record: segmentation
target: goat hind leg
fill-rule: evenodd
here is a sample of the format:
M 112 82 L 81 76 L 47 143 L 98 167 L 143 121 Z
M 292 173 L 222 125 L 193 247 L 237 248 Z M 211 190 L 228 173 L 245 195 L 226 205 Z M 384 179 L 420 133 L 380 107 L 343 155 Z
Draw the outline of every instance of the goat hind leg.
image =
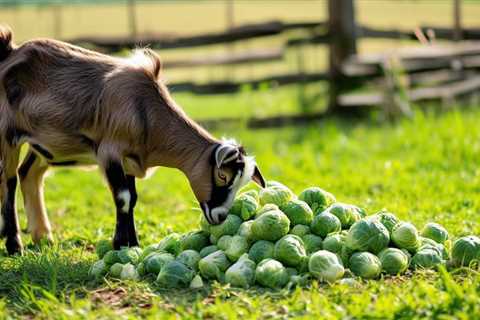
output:
M 43 193 L 43 177 L 49 166 L 39 157 L 30 150 L 25 158 L 18 171 L 21 189 L 24 201 L 24 205 L 28 220 L 28 229 L 31 234 L 33 242 L 37 244 L 41 242 L 42 239 L 46 239 L 49 243 L 53 242 L 50 223 L 46 212 Z

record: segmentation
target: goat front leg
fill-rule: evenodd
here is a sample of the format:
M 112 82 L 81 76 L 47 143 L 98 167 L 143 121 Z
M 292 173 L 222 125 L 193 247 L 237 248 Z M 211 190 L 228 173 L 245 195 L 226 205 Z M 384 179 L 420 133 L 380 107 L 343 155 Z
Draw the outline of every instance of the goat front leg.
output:
M 15 199 L 17 183 L 17 169 L 19 158 L 19 148 L 4 148 L 1 151 L 1 156 L 0 161 L 2 165 L 2 168 L 0 176 L 1 196 L 2 201 L 1 206 L 0 229 L 0 235 L 6 238 L 6 247 L 8 254 L 12 255 L 16 253 L 22 253 L 23 248 L 19 233 L 19 224 L 16 209 Z
M 111 158 L 105 162 L 104 171 L 116 205 L 116 224 L 115 233 L 113 241 L 113 246 L 117 250 L 124 246 L 138 246 L 138 242 L 134 220 L 134 208 L 137 199 L 137 195 L 135 185 L 135 177 L 128 175 L 126 175 L 120 161 Z

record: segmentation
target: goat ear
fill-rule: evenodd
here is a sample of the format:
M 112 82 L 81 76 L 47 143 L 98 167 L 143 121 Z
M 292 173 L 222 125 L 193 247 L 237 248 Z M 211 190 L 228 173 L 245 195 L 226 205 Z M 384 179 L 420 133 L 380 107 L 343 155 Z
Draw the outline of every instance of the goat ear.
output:
M 238 159 L 238 158 L 240 154 L 239 148 L 235 146 L 230 144 L 221 144 L 217 149 L 215 152 L 215 160 L 217 168 L 219 168 L 224 164 L 232 161 Z
M 260 187 L 265 188 L 266 184 L 264 179 L 260 171 L 256 165 L 254 171 L 254 172 L 252 176 L 252 180 L 260 186 Z

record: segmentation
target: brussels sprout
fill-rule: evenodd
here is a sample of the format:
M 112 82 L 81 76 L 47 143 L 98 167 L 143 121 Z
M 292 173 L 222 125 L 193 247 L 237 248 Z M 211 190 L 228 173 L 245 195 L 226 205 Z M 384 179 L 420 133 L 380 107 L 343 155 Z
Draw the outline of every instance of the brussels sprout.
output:
M 414 225 L 410 223 L 406 222 L 400 222 L 394 226 L 392 233 L 392 240 L 395 245 L 400 248 L 413 252 L 417 250 L 420 244 L 418 232 Z
M 315 215 L 323 211 L 332 204 L 336 201 L 335 197 L 330 193 L 320 188 L 316 187 L 311 187 L 302 191 L 299 196 L 299 199 L 306 202 L 310 207 Z
M 168 253 L 153 253 L 147 257 L 144 262 L 145 266 L 146 272 L 152 274 L 158 274 L 163 266 L 168 262 L 175 260 L 175 258 L 172 254 Z
M 316 235 L 312 234 L 307 234 L 300 238 L 302 238 L 307 254 L 310 254 L 322 249 L 323 247 L 323 243 L 322 238 Z
M 264 213 L 254 220 L 252 227 L 252 234 L 256 240 L 264 240 L 275 241 L 287 234 L 290 228 L 290 222 L 287 216 L 282 212 L 278 210 L 272 210 Z
M 225 281 L 233 286 L 247 288 L 253 285 L 255 280 L 255 272 L 256 266 L 254 262 L 244 255 L 238 261 L 228 268 L 225 274 Z
M 256 201 L 258 202 L 259 199 L 259 195 L 257 190 L 252 189 L 241 193 L 240 195 L 244 195 L 252 197 Z
M 235 199 L 229 212 L 231 214 L 238 216 L 244 220 L 244 221 L 248 220 L 256 214 L 254 213 L 258 210 L 258 205 L 257 200 L 247 195 L 241 194 Z
M 399 249 L 395 248 L 386 248 L 380 252 L 378 256 L 381 262 L 382 270 L 389 274 L 393 275 L 397 275 L 402 273 L 408 268 L 409 262 L 409 258 L 406 253 Z
M 245 237 L 238 235 L 234 235 L 236 236 L 233 236 L 226 250 L 225 249 L 225 253 L 229 259 L 229 260 L 233 262 L 238 260 L 242 255 L 248 252 L 249 246 L 247 239 Z
M 365 279 L 371 279 L 376 278 L 379 276 L 382 269 L 381 263 L 378 257 L 373 254 L 369 252 L 356 252 L 350 257 L 349 264 L 350 270 L 356 275 L 361 277 Z
M 345 267 L 349 267 L 350 259 L 350 258 L 355 251 L 349 248 L 344 244 L 338 254 L 344 266 Z
M 452 249 L 452 261 L 454 265 L 459 266 L 469 266 L 473 262 L 478 262 L 480 259 L 480 238 L 473 236 L 465 236 L 458 239 L 454 242 Z
M 286 267 L 285 270 L 286 268 L 287 273 L 290 278 L 293 276 L 299 275 L 298 274 L 298 273 L 297 269 L 290 267 Z
M 254 241 L 254 239 L 252 229 L 253 220 L 249 220 L 251 221 L 246 221 L 241 224 L 237 232 L 237 234 L 246 238 L 248 242 Z
M 341 223 L 342 229 L 348 229 L 354 223 L 358 221 L 363 217 L 362 214 L 363 211 L 359 208 L 355 206 L 341 203 L 334 203 L 324 211 L 335 215 L 339 219 Z
M 101 259 L 102 259 L 106 253 L 113 250 L 113 246 L 111 241 L 109 240 L 101 240 L 97 242 L 96 247 L 96 253 L 100 260 Z
M 139 279 L 139 275 L 134 265 L 130 263 L 128 263 L 124 265 L 120 274 L 120 279 L 125 280 L 137 280 Z
M 241 218 L 235 215 L 231 215 L 229 214 L 224 222 L 218 225 L 214 225 L 210 226 L 210 231 L 211 235 L 215 237 L 218 240 L 221 236 L 226 235 L 232 235 L 236 234 L 239 228 L 242 223 L 243 222 Z
M 444 244 L 445 242 L 448 238 L 448 233 L 446 229 L 442 226 L 440 224 L 434 223 L 427 223 L 424 227 L 421 232 L 421 235 L 424 237 L 429 238 L 437 242 L 437 243 Z
M 271 242 L 263 240 L 262 240 L 255 242 L 251 247 L 248 254 L 249 254 L 249 258 L 258 264 L 259 263 L 263 260 L 266 259 L 275 257 L 274 256 L 274 247 L 275 245 Z
M 306 256 L 306 253 L 302 239 L 300 237 L 293 235 L 286 235 L 276 242 L 274 249 L 274 255 L 275 259 L 279 261 L 283 264 L 287 266 L 296 267 L 300 265 L 302 261 Z
M 151 244 L 143 249 L 142 253 L 139 259 L 139 261 L 144 261 L 146 257 L 150 255 L 151 253 L 159 251 L 158 250 L 158 244 Z
M 219 250 L 219 248 L 215 245 L 211 245 L 204 248 L 200 251 L 200 255 L 202 259 L 203 258 L 212 253 Z
M 204 286 L 203 281 L 200 275 L 196 275 L 192 280 L 190 283 L 189 288 L 192 289 L 198 289 L 203 287 Z
M 332 233 L 327 236 L 324 240 L 322 245 L 324 250 L 330 251 L 330 252 L 339 254 L 340 253 L 342 248 L 345 244 L 346 239 L 346 235 L 345 235 L 341 233 Z
M 447 250 L 444 245 L 437 242 L 429 238 L 424 237 L 420 236 L 419 239 L 419 244 L 420 242 L 419 249 L 417 250 L 421 250 L 425 248 L 430 248 L 435 250 L 439 252 L 443 259 L 449 259 L 449 254 Z
M 176 257 L 176 261 L 182 263 L 187 266 L 191 269 L 193 270 L 197 270 L 198 268 L 198 263 L 201 258 L 200 254 L 197 251 L 189 249 L 182 252 Z
M 190 232 L 181 237 L 181 250 L 194 250 L 198 252 L 199 251 L 205 247 L 209 245 L 209 237 L 207 233 L 203 231 L 193 231 L 195 232 Z
M 207 220 L 203 214 L 202 214 L 200 218 L 200 229 L 206 233 L 209 234 L 210 232 L 210 224 Z
M 223 274 L 231 264 L 223 251 L 219 250 L 201 259 L 198 264 L 200 273 L 204 278 L 211 279 L 215 279 L 220 280 L 223 276 Z
M 257 218 L 263 214 L 264 213 L 271 211 L 280 210 L 278 206 L 274 204 L 267 204 L 263 206 L 256 212 L 255 218 Z
M 438 265 L 443 263 L 444 261 L 442 258 L 441 253 L 433 248 L 429 247 L 420 249 L 413 257 L 411 261 L 412 267 L 416 268 L 425 269 L 433 268 Z
M 325 212 L 315 216 L 311 225 L 311 231 L 315 234 L 322 237 L 326 237 L 330 233 L 337 232 L 341 230 L 341 222 L 337 217 L 330 213 Z
M 121 262 L 119 255 L 119 251 L 115 250 L 113 250 L 108 252 L 104 255 L 103 260 L 107 266 L 110 266 L 118 262 Z
M 400 222 L 398 218 L 392 213 L 388 212 L 381 212 L 373 216 L 377 218 L 378 218 L 381 223 L 386 227 L 390 234 L 392 233 L 394 226 Z
M 172 233 L 166 236 L 158 243 L 157 248 L 160 251 L 171 253 L 171 254 L 176 255 L 182 250 L 181 235 L 177 233 Z
M 313 213 L 311 209 L 306 202 L 297 199 L 293 199 L 288 202 L 280 207 L 282 212 L 286 214 L 290 221 L 292 226 L 300 224 L 306 225 L 310 225 L 313 219 Z
M 90 277 L 95 279 L 99 279 L 106 275 L 109 270 L 108 266 L 104 260 L 97 260 L 92 266 L 89 271 L 89 275 Z
M 348 232 L 346 239 L 346 245 L 349 249 L 357 251 L 368 251 L 373 253 L 377 253 L 386 248 L 390 240 L 389 232 L 377 219 L 363 219 L 354 223 Z
M 269 187 L 274 187 L 287 188 L 287 189 L 289 188 L 285 185 L 277 181 L 273 180 L 268 180 L 270 181 L 266 181 L 266 185 L 267 189 Z
M 118 256 L 122 264 L 132 263 L 134 265 L 138 263 L 141 255 L 142 254 L 142 250 L 140 248 L 136 247 L 131 247 L 133 248 L 123 248 L 118 252 Z
M 137 265 L 137 269 L 136 267 L 138 273 L 140 277 L 144 276 L 146 273 L 146 268 L 144 263 L 142 262 L 141 262 Z
M 289 280 L 289 276 L 287 271 L 285 267 L 280 262 L 273 259 L 263 259 L 257 266 L 255 273 L 255 280 L 260 284 L 265 287 L 274 288 L 279 288 L 283 287 L 287 284 Z
M 219 239 L 215 236 L 211 234 L 209 237 L 209 240 L 211 244 L 215 244 L 216 245 Z
M 109 270 L 109 275 L 114 278 L 120 278 L 121 273 L 123 269 L 124 265 L 120 263 L 116 263 L 112 265 Z
M 261 205 L 270 204 L 268 203 L 274 204 L 280 207 L 290 201 L 294 196 L 291 190 L 284 186 L 272 186 L 265 188 L 261 189 L 259 193 L 259 201 Z
M 232 236 L 230 235 L 224 235 L 218 240 L 216 245 L 220 250 L 225 251 L 229 246 L 232 239 Z
M 320 281 L 333 282 L 342 277 L 345 271 L 343 266 L 337 255 L 331 252 L 324 250 L 319 250 L 311 255 L 309 260 L 308 267 L 310 273 Z
M 176 261 L 170 261 L 164 265 L 157 277 L 156 282 L 160 287 L 167 288 L 185 288 L 189 286 L 191 282 L 195 275 L 195 272 L 187 266 L 180 262 Z
M 310 227 L 305 225 L 299 224 L 297 225 L 296 225 L 292 228 L 291 229 L 289 233 L 301 237 L 305 236 L 306 234 L 310 234 Z

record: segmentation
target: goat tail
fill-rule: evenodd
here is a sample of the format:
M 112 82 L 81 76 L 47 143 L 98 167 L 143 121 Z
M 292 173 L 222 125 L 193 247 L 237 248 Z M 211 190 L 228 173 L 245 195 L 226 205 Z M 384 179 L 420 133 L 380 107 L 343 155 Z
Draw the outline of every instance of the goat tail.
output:
M 9 27 L 0 25 L 0 62 L 4 60 L 10 55 L 13 50 L 12 41 L 13 34 L 11 29 Z

